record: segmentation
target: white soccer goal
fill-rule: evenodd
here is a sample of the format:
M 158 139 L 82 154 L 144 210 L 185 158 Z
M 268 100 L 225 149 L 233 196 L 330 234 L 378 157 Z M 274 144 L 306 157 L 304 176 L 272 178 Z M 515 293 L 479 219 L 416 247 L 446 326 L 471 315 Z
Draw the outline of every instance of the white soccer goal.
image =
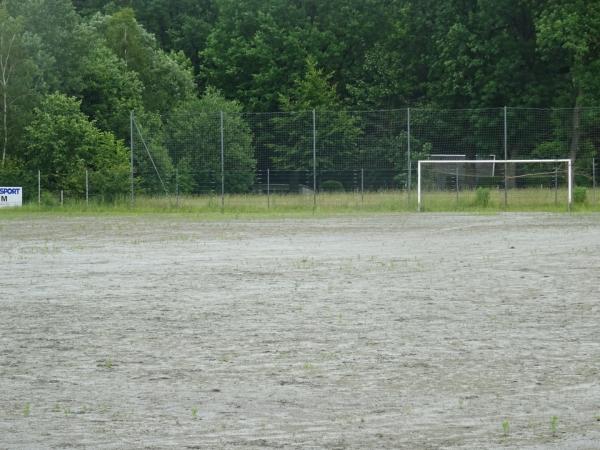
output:
M 477 159 L 445 159 L 418 160 L 418 211 L 422 211 L 424 193 L 429 193 L 436 196 L 442 201 L 448 202 L 448 193 L 454 193 L 457 205 L 462 197 L 464 203 L 475 195 L 478 188 L 486 188 L 490 191 L 497 191 L 503 202 L 507 207 L 509 189 L 516 196 L 531 202 L 540 201 L 552 201 L 556 204 L 565 201 L 570 209 L 572 203 L 573 177 L 571 159 L 537 159 L 519 160 Z

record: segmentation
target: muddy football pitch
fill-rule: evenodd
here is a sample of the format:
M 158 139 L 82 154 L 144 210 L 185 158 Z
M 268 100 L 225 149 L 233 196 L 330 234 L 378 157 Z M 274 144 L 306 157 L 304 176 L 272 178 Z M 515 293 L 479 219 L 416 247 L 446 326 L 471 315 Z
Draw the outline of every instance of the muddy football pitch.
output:
M 338 217 L 205 220 L 183 216 L 92 217 L 26 216 L 0 220 L 0 449 L 60 448 L 368 448 L 480 448 L 600 449 L 600 215 L 520 214 L 470 215 L 428 213 Z

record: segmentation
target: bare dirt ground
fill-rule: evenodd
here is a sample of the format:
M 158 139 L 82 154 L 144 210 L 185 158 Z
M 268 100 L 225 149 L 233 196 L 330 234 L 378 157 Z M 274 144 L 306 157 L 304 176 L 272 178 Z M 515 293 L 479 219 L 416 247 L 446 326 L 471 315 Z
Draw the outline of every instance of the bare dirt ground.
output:
M 409 214 L 386 216 L 214 222 L 169 217 L 105 218 L 44 218 L 0 220 L 0 448 L 437 448 L 600 448 L 600 215 L 505 214 L 488 216 Z

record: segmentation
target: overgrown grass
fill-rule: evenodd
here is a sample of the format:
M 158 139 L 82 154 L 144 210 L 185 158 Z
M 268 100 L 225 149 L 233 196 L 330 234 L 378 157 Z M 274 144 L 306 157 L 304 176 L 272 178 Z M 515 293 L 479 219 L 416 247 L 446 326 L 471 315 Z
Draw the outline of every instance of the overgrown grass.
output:
M 21 208 L 0 209 L 0 218 L 21 217 L 25 215 L 132 215 L 155 214 L 176 214 L 214 218 L 246 216 L 251 217 L 303 216 L 324 215 L 414 212 L 418 209 L 416 191 L 409 194 L 405 191 L 386 191 L 365 193 L 320 193 L 315 200 L 312 195 L 289 195 L 275 194 L 270 196 L 250 194 L 246 195 L 226 195 L 223 204 L 220 196 L 212 195 L 175 197 L 171 196 L 137 196 L 134 203 L 126 197 L 110 202 L 90 201 L 88 205 L 84 200 L 66 199 L 64 205 L 40 205 L 36 202 L 27 203 Z M 513 189 L 508 192 L 506 208 L 504 202 L 504 192 L 500 190 L 490 190 L 485 202 L 478 198 L 476 190 L 467 190 L 459 192 L 437 191 L 422 192 L 422 212 L 450 212 L 493 213 L 505 211 L 524 212 L 568 212 L 566 190 L 530 189 Z M 600 193 L 588 190 L 586 203 L 573 205 L 571 210 L 575 212 L 587 212 L 600 211 Z
M 452 211 L 477 212 L 500 212 L 504 211 L 521 212 L 568 212 L 568 193 L 566 189 L 555 191 L 551 189 L 529 188 L 525 189 L 514 189 L 507 191 L 506 200 L 504 190 L 492 190 L 486 191 L 486 200 L 482 201 L 477 190 L 465 190 L 458 193 L 454 192 L 424 192 L 422 196 L 422 211 L 437 211 L 441 212 Z M 586 201 L 582 203 L 572 203 L 571 212 L 589 212 L 600 211 L 600 191 L 595 194 L 590 191 Z

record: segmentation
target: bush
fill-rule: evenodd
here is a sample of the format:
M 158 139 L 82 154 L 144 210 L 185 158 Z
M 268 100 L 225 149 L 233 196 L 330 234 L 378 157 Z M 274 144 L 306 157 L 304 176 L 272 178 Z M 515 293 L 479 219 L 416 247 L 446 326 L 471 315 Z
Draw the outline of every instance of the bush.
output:
M 585 187 L 579 186 L 574 188 L 573 193 L 573 197 L 574 203 L 578 204 L 582 204 L 586 202 L 587 196 L 587 190 Z
M 85 171 L 89 170 L 94 191 L 110 197 L 127 193 L 129 186 L 129 154 L 122 141 L 117 140 L 113 134 L 101 130 L 80 111 L 80 101 L 59 93 L 46 96 L 39 107 L 34 109 L 32 122 L 25 129 L 27 145 L 23 152 L 23 157 L 27 162 L 26 168 L 33 174 L 41 169 L 41 182 L 43 189 L 55 192 L 62 190 L 71 192 L 75 195 L 82 195 L 85 191 Z
M 475 205 L 478 206 L 482 207 L 486 207 L 489 205 L 490 197 L 490 189 L 488 188 L 478 187 L 476 190 L 476 196 Z
M 340 182 L 336 180 L 326 180 L 328 181 L 324 181 L 321 185 L 321 189 L 324 191 L 329 192 L 342 192 L 345 190 L 343 184 Z
M 40 195 L 40 203 L 42 206 L 49 207 L 54 207 L 59 205 L 60 203 L 59 197 L 56 195 L 46 191 L 42 191 Z

